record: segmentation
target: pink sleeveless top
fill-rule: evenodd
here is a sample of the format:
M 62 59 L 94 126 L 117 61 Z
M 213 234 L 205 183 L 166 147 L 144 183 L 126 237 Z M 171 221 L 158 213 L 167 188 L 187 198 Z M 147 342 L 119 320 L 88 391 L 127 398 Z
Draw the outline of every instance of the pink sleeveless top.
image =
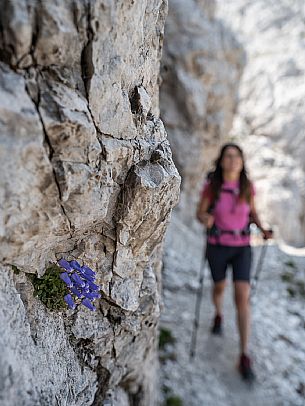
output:
M 213 212 L 215 224 L 218 228 L 225 230 L 241 230 L 245 228 L 249 222 L 250 206 L 246 201 L 238 202 L 238 195 L 228 192 L 221 191 L 219 198 L 216 203 Z M 218 237 L 209 236 L 207 241 L 211 244 L 218 244 L 228 246 L 245 246 L 250 244 L 250 235 L 241 235 L 223 234 Z M 212 194 L 209 181 L 205 183 L 202 192 L 202 197 L 207 197 L 212 203 Z M 239 181 L 228 181 L 223 183 L 222 188 L 236 190 L 239 185 Z M 253 184 L 251 184 L 251 192 L 254 197 L 255 191 Z

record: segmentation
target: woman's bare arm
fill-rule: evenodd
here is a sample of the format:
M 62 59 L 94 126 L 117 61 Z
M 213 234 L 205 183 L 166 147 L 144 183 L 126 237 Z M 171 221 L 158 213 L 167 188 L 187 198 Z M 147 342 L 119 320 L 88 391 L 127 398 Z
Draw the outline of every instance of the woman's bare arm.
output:
M 197 207 L 197 211 L 196 215 L 198 220 L 208 228 L 211 228 L 214 222 L 214 218 L 210 213 L 209 215 L 208 211 L 210 204 L 210 199 L 206 197 L 202 197 Z

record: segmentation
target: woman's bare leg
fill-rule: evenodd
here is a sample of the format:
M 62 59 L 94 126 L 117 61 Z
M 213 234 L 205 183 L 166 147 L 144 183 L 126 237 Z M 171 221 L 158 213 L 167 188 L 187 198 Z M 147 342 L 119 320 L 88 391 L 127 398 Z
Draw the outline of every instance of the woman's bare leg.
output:
M 250 284 L 245 281 L 236 281 L 234 284 L 234 291 L 235 301 L 237 313 L 237 322 L 239 331 L 240 339 L 240 347 L 241 353 L 247 353 L 247 349 L 250 332 L 250 305 L 249 301 L 250 289 Z
M 224 296 L 224 292 L 226 284 L 226 280 L 225 279 L 223 280 L 215 283 L 212 292 L 212 296 L 214 305 L 216 310 L 216 314 L 221 316 L 222 314 L 223 300 Z

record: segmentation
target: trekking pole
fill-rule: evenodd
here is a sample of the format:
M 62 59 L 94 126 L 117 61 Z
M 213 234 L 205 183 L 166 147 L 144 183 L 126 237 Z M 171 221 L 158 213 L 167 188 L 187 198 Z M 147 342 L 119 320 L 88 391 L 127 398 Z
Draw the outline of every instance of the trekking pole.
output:
M 199 288 L 197 288 L 196 300 L 195 311 L 195 316 L 193 324 L 190 352 L 190 359 L 194 358 L 196 347 L 197 335 L 197 331 L 199 326 L 200 310 L 202 298 L 203 291 L 204 271 L 207 259 L 206 252 L 207 246 L 207 242 L 205 242 L 203 253 L 200 266 L 199 279 Z M 207 240 L 207 235 L 206 238 Z
M 263 266 L 263 264 L 267 249 L 268 245 L 268 239 L 264 239 L 264 242 L 262 246 L 259 258 L 254 275 L 251 286 L 250 299 L 255 295 L 257 287 L 259 276 L 262 270 Z M 271 230 L 270 230 L 271 232 L 273 231 Z

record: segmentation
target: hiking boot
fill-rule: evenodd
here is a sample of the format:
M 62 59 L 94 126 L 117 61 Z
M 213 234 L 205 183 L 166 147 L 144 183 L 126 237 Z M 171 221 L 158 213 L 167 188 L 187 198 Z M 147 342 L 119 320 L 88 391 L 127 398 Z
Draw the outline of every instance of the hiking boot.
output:
M 216 315 L 214 319 L 213 325 L 211 329 L 211 333 L 217 335 L 222 335 L 222 317 L 220 315 Z
M 255 375 L 253 371 L 250 358 L 245 354 L 241 354 L 239 363 L 238 368 L 241 375 L 244 380 L 252 382 L 255 378 Z

